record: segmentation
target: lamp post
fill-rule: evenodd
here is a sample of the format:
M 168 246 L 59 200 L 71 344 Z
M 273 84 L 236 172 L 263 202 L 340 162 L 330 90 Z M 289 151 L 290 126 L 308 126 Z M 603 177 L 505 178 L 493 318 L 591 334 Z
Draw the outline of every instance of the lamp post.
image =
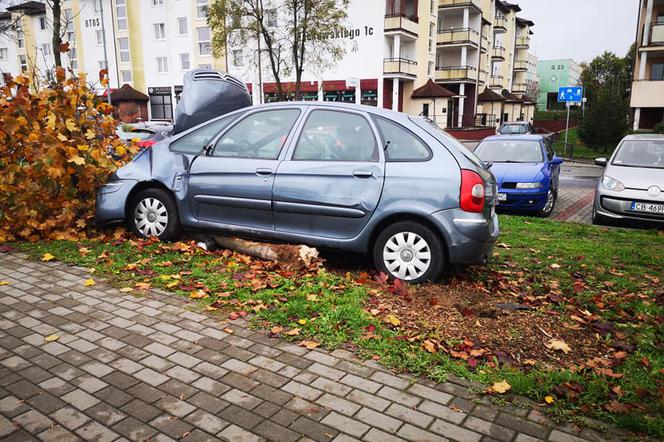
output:
M 108 74 L 109 70 L 108 59 L 106 44 L 105 24 L 104 19 L 104 8 L 103 6 L 104 0 L 100 0 L 101 25 L 102 27 L 102 37 L 105 67 L 107 72 L 107 83 L 106 87 L 107 93 L 107 101 L 110 106 L 111 100 L 110 75 Z

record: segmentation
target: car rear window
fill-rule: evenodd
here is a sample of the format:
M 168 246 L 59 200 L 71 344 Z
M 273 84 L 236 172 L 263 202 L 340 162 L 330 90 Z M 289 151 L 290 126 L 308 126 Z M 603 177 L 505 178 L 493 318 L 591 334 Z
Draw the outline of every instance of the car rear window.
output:
M 234 114 L 223 118 L 213 121 L 186 134 L 171 143 L 170 150 L 178 153 L 189 154 L 199 154 L 207 144 L 220 132 L 238 118 L 242 114 Z
M 538 141 L 516 140 L 502 140 L 496 139 L 481 142 L 475 152 L 482 161 L 496 163 L 539 163 L 543 162 L 543 157 L 541 145 Z
M 527 127 L 526 125 L 518 124 L 505 124 L 507 125 L 503 125 L 499 130 L 499 134 L 500 133 L 504 135 L 513 134 L 526 134 L 527 132 Z

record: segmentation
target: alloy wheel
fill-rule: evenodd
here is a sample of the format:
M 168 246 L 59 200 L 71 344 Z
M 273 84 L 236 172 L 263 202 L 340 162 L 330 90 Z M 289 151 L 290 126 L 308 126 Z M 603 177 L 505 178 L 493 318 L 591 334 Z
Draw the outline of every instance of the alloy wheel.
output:
M 386 269 L 395 277 L 407 281 L 413 280 L 418 278 L 425 274 L 431 264 L 431 250 L 429 244 L 418 234 L 411 232 L 399 232 L 388 239 L 383 249 L 383 259 Z
M 555 200 L 555 196 L 553 192 L 550 190 L 548 191 L 546 203 L 543 209 L 543 213 L 548 213 L 552 211 L 553 209 L 554 204 Z
M 156 236 L 160 236 L 165 230 L 168 224 L 168 211 L 164 204 L 158 199 L 150 197 L 142 200 L 137 204 L 134 213 L 134 220 L 137 230 L 143 235 L 147 237 Z

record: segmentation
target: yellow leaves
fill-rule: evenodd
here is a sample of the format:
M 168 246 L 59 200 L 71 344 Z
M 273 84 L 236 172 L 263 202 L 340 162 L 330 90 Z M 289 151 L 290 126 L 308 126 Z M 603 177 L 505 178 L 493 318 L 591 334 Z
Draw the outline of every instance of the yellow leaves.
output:
M 555 339 L 551 339 L 548 344 L 545 344 L 546 347 L 552 350 L 558 351 L 562 351 L 563 353 L 567 354 L 571 351 L 571 347 L 568 344 L 561 340 Z
M 86 256 L 91 252 L 88 248 L 84 247 L 80 247 L 82 248 L 79 248 L 79 254 L 83 255 L 81 256 Z
M 91 278 L 88 279 L 82 284 L 87 287 L 94 286 L 96 284 L 94 280 Z
M 8 281 L 0 280 L 0 286 L 10 285 L 10 283 Z
M 302 347 L 304 347 L 310 350 L 312 350 L 320 346 L 320 343 L 316 342 L 317 341 L 303 340 L 298 345 Z
M 151 286 L 151 284 L 143 282 L 139 282 L 134 285 L 134 288 L 138 290 L 148 290 Z
M 435 343 L 429 340 L 425 340 L 423 343 L 423 346 L 425 350 L 431 353 L 436 353 L 437 351 Z
M 399 326 L 401 323 L 400 319 L 395 316 L 396 315 L 390 314 L 385 318 L 387 320 L 385 321 L 395 326 Z
M 78 128 L 75 121 L 71 118 L 67 118 L 65 124 L 66 128 L 71 132 L 75 132 Z
M 132 291 L 133 289 L 130 287 L 124 287 L 119 289 L 121 290 L 120 291 L 124 293 L 128 293 Z
M 168 283 L 166 285 L 167 288 L 172 288 L 176 287 L 179 283 L 180 282 L 176 280 Z
M 50 253 L 45 253 L 42 258 L 43 263 L 44 262 L 48 262 L 53 260 L 54 258 L 55 260 L 55 256 Z
M 491 386 L 487 391 L 489 393 L 505 394 L 507 391 L 511 389 L 511 385 L 504 380 L 500 382 L 494 382 Z
M 45 342 L 53 342 L 58 340 L 59 339 L 59 335 L 55 334 L 53 334 L 46 336 L 44 339 Z
M 292 336 L 296 336 L 300 334 L 301 329 L 299 328 L 294 328 L 285 333 L 287 334 L 285 335 Z
M 57 135 L 57 139 L 64 142 L 68 141 L 68 140 L 67 136 L 61 133 L 58 133 Z
M 47 127 L 49 129 L 53 130 L 55 127 L 56 118 L 55 114 L 51 113 L 49 113 L 46 119 Z
M 95 138 L 96 137 L 96 133 L 91 129 L 87 129 L 87 130 L 85 133 L 85 138 L 89 140 L 91 140 Z
M 273 326 L 270 331 L 273 334 L 279 334 L 283 332 L 283 327 L 279 326 Z
M 554 403 L 555 401 L 554 397 L 550 395 L 548 395 L 544 397 L 545 404 L 546 403 L 550 405 Z
M 78 155 L 75 155 L 70 158 L 69 158 L 67 162 L 69 163 L 73 163 L 79 166 L 81 166 L 85 164 L 86 162 L 86 160 Z
M 116 146 L 115 149 L 116 154 L 120 156 L 124 156 L 126 153 L 127 152 L 125 147 L 121 144 L 120 144 Z
M 78 150 L 83 152 L 88 151 L 89 147 L 88 145 L 84 144 L 80 144 L 76 146 Z
M 189 297 L 192 299 L 203 299 L 208 297 L 207 293 L 203 290 L 201 288 L 190 293 Z
M 307 321 L 306 319 L 299 319 L 297 322 L 299 323 L 297 324 L 304 325 L 308 322 Z

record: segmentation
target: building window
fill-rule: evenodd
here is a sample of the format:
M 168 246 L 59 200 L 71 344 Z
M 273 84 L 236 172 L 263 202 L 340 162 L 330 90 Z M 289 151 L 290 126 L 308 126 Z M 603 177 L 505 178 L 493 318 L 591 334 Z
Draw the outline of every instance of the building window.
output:
M 27 59 L 25 55 L 19 55 L 19 60 L 21 71 L 22 72 L 26 72 L 27 70 Z
M 156 40 L 164 40 L 165 38 L 165 24 L 163 23 L 156 23 L 152 26 L 154 26 L 154 36 Z
M 164 5 L 164 0 L 152 0 L 152 5 L 156 7 L 159 7 Z
M 94 8 L 94 13 L 100 13 L 101 11 L 101 0 L 94 0 L 93 4 Z
M 18 48 L 24 48 L 24 35 L 23 31 L 19 31 L 21 30 L 17 31 L 17 44 Z
M 127 30 L 127 19 L 126 0 L 116 0 L 116 13 L 117 19 L 116 21 L 118 30 Z
M 50 56 L 51 54 L 51 45 L 47 43 L 45 43 L 41 45 L 41 51 L 44 56 Z
M 46 30 L 47 28 L 47 26 L 46 17 L 41 17 L 39 18 L 40 28 L 42 30 Z
M 130 60 L 129 41 L 127 37 L 121 37 L 123 38 L 118 38 L 118 43 L 120 59 L 120 62 L 129 62 Z
M 429 30 L 429 37 L 428 41 L 429 47 L 429 52 L 431 53 L 435 53 L 436 49 L 436 43 L 434 37 L 434 36 L 436 32 L 436 26 L 434 23 L 430 23 Z
M 211 69 L 212 67 L 212 65 L 210 64 L 200 64 L 199 63 L 198 68 L 205 69 Z
M 7 60 L 8 58 L 8 48 L 0 48 L 0 60 Z
M 122 70 L 121 72 L 120 70 L 121 80 L 124 83 L 128 83 L 132 82 L 132 72 L 129 70 Z
M 266 14 L 266 18 L 267 26 L 270 27 L 277 27 L 277 23 L 278 19 L 277 10 L 275 9 L 269 9 Z
M 434 75 L 434 66 L 435 66 L 433 61 L 429 61 L 428 64 L 428 75 L 429 77 L 433 77 Z
M 208 17 L 208 0 L 196 0 L 197 8 L 197 18 L 202 19 L 204 19 Z
M 656 63 L 652 65 L 651 70 L 651 76 L 650 80 L 655 81 L 664 81 L 664 63 Z
M 77 49 L 73 48 L 69 50 L 69 54 L 68 52 L 71 68 L 72 69 L 77 69 L 78 65 L 77 64 L 77 55 L 76 50 Z
M 242 64 L 242 51 L 240 50 L 234 50 L 232 51 L 232 55 L 233 65 L 236 66 L 241 66 Z
M 103 31 L 99 30 L 96 30 L 95 33 L 96 33 L 96 37 L 97 45 L 99 46 L 103 45 L 104 35 L 103 36 Z
M 179 35 L 187 35 L 188 33 L 188 25 L 187 18 L 185 17 L 180 17 L 176 20 L 178 21 L 178 29 Z
M 180 56 L 180 60 L 181 70 L 184 71 L 188 70 L 191 68 L 190 59 L 190 54 L 188 53 L 181 53 Z
M 212 51 L 211 52 L 210 37 L 210 31 L 209 27 L 201 27 L 197 29 L 198 38 L 199 46 L 199 55 L 210 55 Z
M 169 86 L 164 88 L 148 88 L 153 91 L 149 93 L 150 100 L 151 118 L 157 120 L 172 120 L 172 102 L 171 89 Z
M 168 73 L 168 61 L 167 57 L 161 56 L 160 57 L 156 57 L 157 65 L 157 72 L 160 73 Z

